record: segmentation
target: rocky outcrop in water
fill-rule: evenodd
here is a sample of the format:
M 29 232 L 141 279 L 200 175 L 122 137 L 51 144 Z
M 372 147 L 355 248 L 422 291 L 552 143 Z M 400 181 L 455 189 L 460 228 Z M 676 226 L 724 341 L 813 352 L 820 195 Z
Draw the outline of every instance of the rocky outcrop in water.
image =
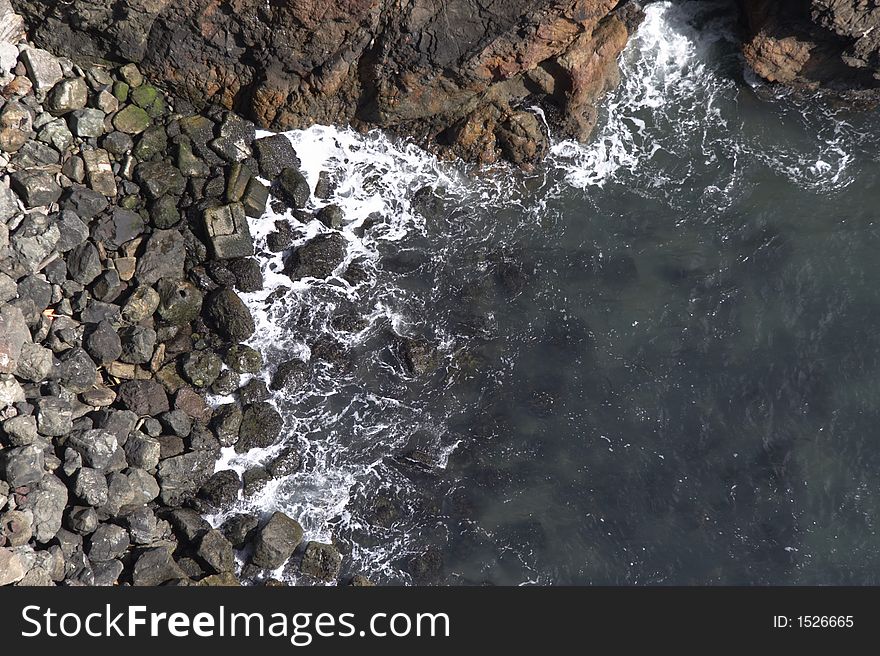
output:
M 849 0 L 739 0 L 748 27 L 743 49 L 746 60 L 758 74 L 768 80 L 807 90 L 826 89 L 854 99 L 880 97 L 880 8 L 875 3 Z
M 291 129 L 318 123 L 342 123 L 398 129 L 468 159 L 487 163 L 502 157 L 524 165 L 537 161 L 546 153 L 547 139 L 539 119 L 525 108 L 536 103 L 547 105 L 564 135 L 585 139 L 595 124 L 597 102 L 617 78 L 617 57 L 642 14 L 636 3 L 616 0 L 510 0 L 486 2 L 475 0 L 326 0 L 322 2 L 259 2 L 252 0 L 86 0 L 52 4 L 39 0 L 13 0 L 15 6 L 26 18 L 34 39 L 46 49 L 79 61 L 133 61 L 151 78 L 200 107 L 209 102 L 244 113 L 264 128 Z

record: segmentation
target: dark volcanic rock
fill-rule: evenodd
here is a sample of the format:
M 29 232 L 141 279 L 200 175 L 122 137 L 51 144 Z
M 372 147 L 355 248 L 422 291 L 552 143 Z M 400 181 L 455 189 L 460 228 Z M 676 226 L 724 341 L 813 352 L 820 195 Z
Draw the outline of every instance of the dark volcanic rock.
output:
M 299 523 L 281 512 L 275 512 L 266 524 L 259 530 L 253 543 L 253 554 L 251 560 L 252 564 L 262 569 L 274 569 L 281 566 L 288 560 L 302 540 L 303 530 Z
M 170 410 L 167 394 L 161 384 L 151 380 L 131 380 L 123 383 L 119 386 L 117 399 L 122 406 L 140 416 L 155 416 Z
M 239 438 L 235 446 L 237 452 L 243 453 L 253 448 L 265 448 L 272 445 L 277 439 L 283 425 L 283 421 L 279 413 L 266 401 L 249 405 L 243 412 L 239 432 Z
M 308 277 L 323 279 L 329 277 L 346 258 L 346 239 L 339 233 L 332 232 L 319 235 L 289 254 L 285 263 L 285 273 L 295 280 Z
M 339 574 L 343 557 L 333 545 L 310 541 L 307 545 L 301 563 L 301 572 L 323 581 L 330 581 L 335 579 Z
M 150 285 L 165 277 L 178 280 L 183 278 L 183 271 L 186 254 L 184 238 L 178 230 L 156 230 L 147 241 L 144 254 L 139 258 L 136 271 L 137 278 L 140 283 Z
M 205 316 L 214 329 L 223 337 L 233 342 L 240 342 L 246 340 L 254 333 L 255 325 L 252 317 L 247 307 L 234 291 L 228 288 L 223 288 L 212 293 L 205 302 Z

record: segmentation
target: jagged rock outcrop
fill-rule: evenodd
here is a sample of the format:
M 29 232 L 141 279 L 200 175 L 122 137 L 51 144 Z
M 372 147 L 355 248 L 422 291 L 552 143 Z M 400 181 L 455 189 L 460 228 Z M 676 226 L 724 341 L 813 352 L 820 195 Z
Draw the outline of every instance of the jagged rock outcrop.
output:
M 824 89 L 854 100 L 876 100 L 880 97 L 880 7 L 873 1 L 857 0 L 739 0 L 747 27 L 743 50 L 746 60 L 758 74 L 767 80 L 806 90 Z
M 501 156 L 525 165 L 542 158 L 548 144 L 539 119 L 521 108 L 544 101 L 557 109 L 558 124 L 565 135 L 585 139 L 595 125 L 597 101 L 616 80 L 617 56 L 642 15 L 636 3 L 617 0 L 305 0 L 80 0 L 70 3 L 48 3 L 41 0 L 14 0 L 15 8 L 26 17 L 31 36 L 44 48 L 72 59 L 134 61 L 150 78 L 198 105 L 211 102 L 240 111 L 268 129 L 290 129 L 320 122 L 396 128 L 469 159 L 490 163 Z

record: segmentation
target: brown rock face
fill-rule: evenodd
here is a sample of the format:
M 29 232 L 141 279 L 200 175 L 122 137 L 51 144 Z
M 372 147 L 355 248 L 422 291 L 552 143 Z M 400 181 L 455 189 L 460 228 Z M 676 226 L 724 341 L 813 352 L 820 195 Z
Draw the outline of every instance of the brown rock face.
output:
M 769 81 L 778 82 L 797 88 L 830 90 L 848 98 L 875 100 L 880 98 L 880 6 L 869 0 L 739 0 L 747 25 L 747 33 L 743 48 L 745 58 L 757 73 Z
M 32 37 L 44 48 L 77 59 L 133 61 L 154 80 L 198 105 L 210 102 L 238 110 L 268 129 L 289 129 L 317 123 L 341 123 L 397 129 L 435 143 L 454 154 L 489 163 L 503 156 L 525 166 L 540 159 L 546 150 L 546 136 L 538 119 L 521 108 L 544 101 L 555 106 L 563 134 L 585 139 L 595 123 L 596 103 L 617 78 L 617 56 L 642 15 L 635 2 L 610 0 L 79 0 L 71 3 L 13 0 L 16 9 L 26 17 Z

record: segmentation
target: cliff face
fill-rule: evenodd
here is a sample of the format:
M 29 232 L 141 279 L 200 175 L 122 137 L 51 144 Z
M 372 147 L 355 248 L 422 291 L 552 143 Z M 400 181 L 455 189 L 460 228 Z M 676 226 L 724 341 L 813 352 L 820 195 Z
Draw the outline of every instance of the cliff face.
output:
M 875 0 L 739 0 L 747 23 L 747 34 L 743 49 L 746 60 L 756 72 L 767 80 L 809 90 L 824 89 L 857 99 L 863 98 L 875 100 L 880 96 L 880 5 Z
M 25 16 L 33 38 L 44 48 L 71 58 L 136 62 L 147 75 L 198 106 L 210 101 L 237 110 L 269 129 L 290 129 L 318 122 L 397 128 L 473 161 L 490 162 L 502 156 L 524 166 L 540 159 L 547 149 L 546 137 L 534 115 L 517 108 L 538 102 L 556 108 L 559 127 L 567 136 L 586 138 L 595 124 L 597 102 L 616 81 L 618 55 L 642 15 L 636 4 L 617 0 L 87 0 L 48 3 L 41 0 L 14 0 L 15 8 Z

